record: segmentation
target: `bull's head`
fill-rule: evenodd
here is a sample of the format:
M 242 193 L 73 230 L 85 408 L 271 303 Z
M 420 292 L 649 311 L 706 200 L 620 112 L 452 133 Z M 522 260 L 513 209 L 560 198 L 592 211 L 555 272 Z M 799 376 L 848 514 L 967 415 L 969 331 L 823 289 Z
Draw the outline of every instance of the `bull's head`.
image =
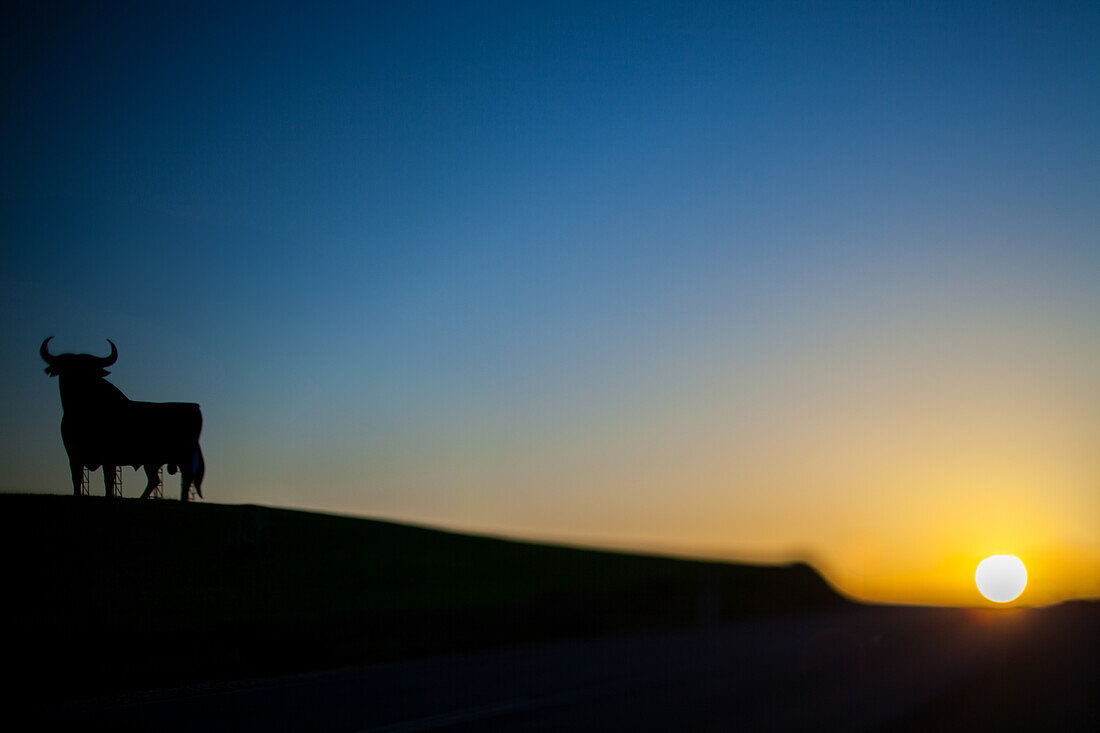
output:
M 114 344 L 108 339 L 111 349 L 110 356 L 102 357 L 86 354 L 67 354 L 53 355 L 49 353 L 48 344 L 52 336 L 43 341 L 40 347 L 40 354 L 42 358 L 48 365 L 45 369 L 46 373 L 51 376 L 67 375 L 83 377 L 98 378 L 109 374 L 105 367 L 112 365 L 117 361 L 118 353 Z

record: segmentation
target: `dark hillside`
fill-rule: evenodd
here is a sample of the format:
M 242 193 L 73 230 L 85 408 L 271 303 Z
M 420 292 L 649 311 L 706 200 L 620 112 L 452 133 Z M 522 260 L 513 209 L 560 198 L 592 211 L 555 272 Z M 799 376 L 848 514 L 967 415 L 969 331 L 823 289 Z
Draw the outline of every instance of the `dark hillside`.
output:
M 10 669 L 22 670 L 22 694 L 53 700 L 203 681 L 278 674 L 543 639 L 712 622 L 725 618 L 844 603 L 809 566 L 749 566 L 571 549 L 470 536 L 370 520 L 261 507 L 53 496 L 0 495 L 0 537 L 5 567 L 4 618 Z

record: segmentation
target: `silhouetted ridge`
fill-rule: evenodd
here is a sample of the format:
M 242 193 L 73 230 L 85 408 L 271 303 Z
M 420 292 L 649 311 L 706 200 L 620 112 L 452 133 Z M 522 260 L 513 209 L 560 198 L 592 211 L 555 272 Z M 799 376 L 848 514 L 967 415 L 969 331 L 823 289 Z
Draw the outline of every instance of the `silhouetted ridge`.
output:
M 166 686 L 189 681 L 269 675 L 527 641 L 716 622 L 737 616 L 822 607 L 844 603 L 809 566 L 752 566 L 572 549 L 458 534 L 379 521 L 264 507 L 107 500 L 97 497 L 0 495 L 0 535 L 6 557 L 17 558 L 4 611 L 9 628 L 20 628 L 22 641 L 11 663 L 25 666 L 29 688 L 48 682 L 51 692 L 71 695 Z

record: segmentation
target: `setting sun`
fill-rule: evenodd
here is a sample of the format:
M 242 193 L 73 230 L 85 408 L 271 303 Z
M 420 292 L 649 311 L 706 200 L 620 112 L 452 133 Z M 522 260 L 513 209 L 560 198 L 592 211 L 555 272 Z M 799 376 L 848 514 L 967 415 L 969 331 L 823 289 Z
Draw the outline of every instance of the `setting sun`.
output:
M 995 602 L 1004 603 L 1014 600 L 1022 593 L 1027 583 L 1027 571 L 1022 561 L 1014 555 L 993 555 L 981 561 L 977 567 L 975 575 L 975 582 L 982 595 Z

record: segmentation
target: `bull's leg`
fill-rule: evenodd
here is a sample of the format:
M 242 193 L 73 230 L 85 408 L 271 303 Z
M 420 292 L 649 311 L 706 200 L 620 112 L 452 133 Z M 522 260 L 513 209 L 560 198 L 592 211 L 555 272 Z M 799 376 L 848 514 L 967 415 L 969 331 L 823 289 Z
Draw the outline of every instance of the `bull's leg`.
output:
M 192 459 L 193 481 L 195 491 L 199 498 L 203 498 L 201 487 L 205 472 L 205 462 L 200 447 L 196 445 Z
M 74 496 L 79 496 L 81 493 L 81 486 L 83 482 L 83 465 L 77 461 L 70 460 L 70 466 Z
M 180 501 L 189 501 L 190 489 L 194 476 L 190 467 L 185 464 L 180 464 L 181 474 L 181 490 Z
M 140 498 L 145 499 L 150 496 L 159 484 L 158 467 L 147 463 L 144 468 L 147 478 L 147 485 Z
M 105 489 L 105 496 L 112 499 L 115 495 L 115 466 L 104 464 L 103 466 L 103 470 Z

